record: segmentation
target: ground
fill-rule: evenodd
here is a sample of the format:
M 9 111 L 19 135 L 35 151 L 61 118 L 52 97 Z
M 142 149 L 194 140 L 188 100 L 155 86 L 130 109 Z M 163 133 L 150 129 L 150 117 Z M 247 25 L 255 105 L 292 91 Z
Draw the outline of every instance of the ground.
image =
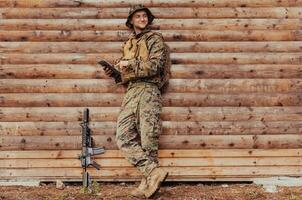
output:
M 277 187 L 277 193 L 267 193 L 261 186 L 253 184 L 234 184 L 226 183 L 228 184 L 198 183 L 165 183 L 156 195 L 152 199 L 162 200 L 166 199 L 181 200 L 302 200 L 302 187 Z M 137 183 L 96 183 L 95 186 L 96 190 L 96 194 L 91 194 L 83 193 L 82 187 L 78 184 L 69 184 L 63 189 L 57 189 L 54 184 L 43 184 L 38 187 L 12 186 L 0 186 L 0 200 L 92 200 L 96 199 L 121 200 L 123 199 L 128 200 L 136 199 L 127 195 L 130 190 L 137 186 Z

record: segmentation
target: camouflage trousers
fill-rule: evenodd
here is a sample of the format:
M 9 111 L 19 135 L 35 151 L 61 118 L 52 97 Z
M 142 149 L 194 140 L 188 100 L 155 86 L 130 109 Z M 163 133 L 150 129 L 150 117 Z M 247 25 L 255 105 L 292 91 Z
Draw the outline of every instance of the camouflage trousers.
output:
M 157 153 L 158 155 L 158 136 L 161 130 L 160 114 L 162 109 L 162 101 L 161 94 L 158 88 L 155 84 L 140 82 L 139 83 L 135 83 L 127 89 L 127 92 L 124 98 L 118 118 L 117 125 L 116 141 L 118 147 L 129 162 L 140 170 L 144 176 L 148 176 L 153 169 L 158 166 Z

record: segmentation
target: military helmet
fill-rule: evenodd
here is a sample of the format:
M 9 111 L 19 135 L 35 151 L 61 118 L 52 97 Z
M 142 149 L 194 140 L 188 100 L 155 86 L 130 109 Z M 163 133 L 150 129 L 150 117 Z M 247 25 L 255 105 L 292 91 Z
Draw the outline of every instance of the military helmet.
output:
M 131 8 L 128 15 L 126 23 L 126 26 L 130 28 L 133 28 L 133 26 L 130 21 L 132 16 L 135 12 L 143 10 L 147 13 L 148 17 L 148 25 L 151 24 L 155 17 L 154 16 L 150 10 L 146 7 L 141 4 L 137 4 L 139 5 L 135 5 L 132 7 Z

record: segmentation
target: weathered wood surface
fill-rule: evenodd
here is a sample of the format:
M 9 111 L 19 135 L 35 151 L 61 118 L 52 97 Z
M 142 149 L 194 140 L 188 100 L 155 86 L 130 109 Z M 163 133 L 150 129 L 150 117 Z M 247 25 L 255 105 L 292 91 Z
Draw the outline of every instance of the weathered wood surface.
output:
M 277 1 L 273 0 L 247 0 L 249 1 L 235 0 L 231 1 L 225 0 L 214 0 L 210 1 L 206 0 L 197 0 L 188 2 L 187 0 L 144 0 L 144 5 L 148 7 L 171 7 L 175 6 L 184 7 L 194 7 L 198 6 L 203 7 L 265 7 L 302 6 L 302 0 L 287 1 L 289 0 L 281 0 Z M 20 0 L 2 0 L 0 3 L 0 7 L 36 7 L 40 8 L 51 7 L 115 7 L 129 7 L 133 4 L 139 1 L 129 1 L 119 0 L 103 1 L 101 5 L 98 0 L 92 0 L 88 1 L 82 0 L 59 0 L 55 1 L 51 0 L 36 1 Z
M 163 121 L 163 130 L 161 134 L 166 135 L 243 135 L 252 134 L 256 135 L 261 134 L 267 135 L 280 134 L 302 134 L 302 123 L 299 121 L 242 121 L 225 122 L 221 121 L 181 121 L 183 122 L 175 121 Z M 78 122 L 0 122 L 0 136 L 38 136 L 81 135 L 81 129 Z M 91 122 L 90 127 L 94 135 L 114 135 L 116 130 L 116 122 L 108 121 L 110 122 Z
M 290 41 L 288 40 L 298 41 L 302 40 L 302 30 L 231 30 L 218 31 L 210 30 L 177 30 L 177 32 L 172 30 L 161 30 L 160 32 L 162 33 L 166 41 Z M 115 41 L 125 41 L 130 33 L 127 31 L 88 31 L 84 30 L 80 31 L 72 30 L 67 30 L 63 29 L 63 30 L 52 31 L 46 30 L 38 30 L 26 31 L 22 30 L 18 31 L 6 31 L 0 30 L 0 40 L 3 41 Z
M 171 53 L 171 62 L 174 64 L 300 64 L 302 59 L 301 53 L 265 53 L 261 53 L 256 53 Z M 97 54 L 69 53 L 38 54 L 25 54 L 7 53 L 3 53 L 0 58 L 0 63 L 3 64 L 96 64 L 98 60 L 104 59 L 113 62 L 122 56 L 118 53 L 101 53 Z
M 251 19 L 157 19 L 157 23 L 151 27 L 157 30 L 184 30 L 182 29 L 191 30 L 224 30 L 298 30 L 302 28 L 302 19 L 256 19 Z M 100 30 L 128 30 L 124 23 L 125 23 L 125 19 L 58 19 L 54 20 L 50 19 L 2 19 L 0 22 L 0 28 L 3 30 L 42 30 Z
M 157 8 L 151 8 L 152 13 L 159 18 L 180 18 L 184 19 L 189 18 L 281 18 L 302 18 L 301 11 L 302 7 L 254 7 L 256 8 L 248 7 L 242 7 L 230 8 L 226 7 L 222 8 L 188 7 L 159 7 Z M 129 10 L 128 8 L 97 8 L 93 7 L 83 8 L 71 7 L 67 8 L 0 8 L 0 17 L 7 19 L 54 19 L 67 18 L 88 19 L 117 18 L 127 18 Z
M 252 121 L 256 120 L 265 121 L 284 121 L 288 120 L 293 121 L 298 121 L 302 119 L 302 106 L 291 106 L 289 107 L 164 107 L 161 117 L 163 121 L 221 121 Z M 61 121 L 79 121 L 82 117 L 83 108 L 77 107 L 44 107 L 34 108 L 30 107 L 18 108 L 0 108 L 0 120 L 4 122 L 33 121 L 58 122 Z M 119 107 L 90 107 L 91 112 L 90 113 L 92 121 L 116 121 L 118 113 L 120 109 Z
M 254 42 L 167 42 L 168 47 L 169 46 L 172 53 L 196 53 L 200 52 L 202 53 L 221 52 L 221 53 L 228 52 L 297 52 L 302 51 L 302 41 L 286 41 L 270 42 L 272 41 L 264 42 L 258 42 L 252 41 Z M 69 53 L 120 53 L 123 43 L 119 42 L 0 42 L 0 53 Z
M 266 106 L 302 106 L 302 93 L 295 92 L 297 93 L 265 93 L 237 94 L 213 94 L 191 93 L 168 93 L 163 96 L 163 105 L 166 107 L 192 107 L 199 106 L 197 107 L 229 106 L 251 106 L 255 107 Z M 79 107 L 83 106 L 92 107 L 116 107 L 121 105 L 122 103 L 123 94 L 107 93 L 67 93 L 63 94 L 45 93 L 22 93 L 14 94 L 10 93 L 8 94 L 2 93 L 0 96 L 1 107 Z
M 167 149 L 169 150 L 160 149 L 158 155 L 159 158 L 242 158 L 246 158 L 275 157 L 301 157 L 302 153 L 302 149 L 216 149 L 214 150 L 208 149 L 181 150 Z M 0 159 L 21 159 L 25 158 L 34 159 L 72 159 L 76 158 L 81 153 L 80 150 L 41 150 L 37 151 L 0 151 Z M 104 154 L 94 156 L 94 158 L 102 159 L 111 158 L 124 158 L 122 154 L 119 150 L 109 150 Z
M 258 177 L 281 176 L 301 176 L 302 171 L 300 166 L 275 166 L 261 167 L 259 166 L 255 167 L 251 166 L 249 167 L 245 167 L 239 166 L 241 167 L 164 167 L 163 169 L 169 171 L 169 177 L 171 178 L 192 177 L 197 179 L 208 178 L 210 177 L 214 179 L 217 177 Z M 76 178 L 81 179 L 82 168 L 63 168 L 59 170 L 55 168 L 27 168 L 25 169 L 0 169 L 0 174 L 1 172 L 3 178 L 13 178 L 18 177 L 29 178 L 27 177 L 36 178 L 53 177 Z M 114 178 L 117 180 L 124 178 L 128 179 L 141 178 L 140 174 L 137 169 L 133 168 L 104 168 L 100 171 L 94 170 L 89 170 L 90 175 L 97 179 L 108 178 Z
M 302 78 L 302 65 L 284 64 L 212 64 L 189 64 L 183 65 L 181 64 L 171 65 L 171 78 L 174 79 L 219 79 L 226 78 L 230 79 L 232 78 L 236 79 L 241 78 Z M 5 79 L 81 79 L 108 79 L 101 67 L 97 65 L 65 64 L 9 64 L 7 65 L 0 65 L 0 78 Z
M 231 149 L 175 150 L 167 150 L 159 150 L 160 163 L 171 173 L 170 180 L 191 180 L 220 179 L 224 180 L 231 177 L 244 178 L 241 180 L 246 180 L 250 177 L 262 177 L 288 175 L 299 176 L 301 173 L 301 149 Z M 64 177 L 64 180 L 75 180 L 80 181 L 81 177 L 81 170 L 79 167 L 79 162 L 76 158 L 80 151 L 78 150 L 52 150 L 42 151 L 0 151 L 0 168 L 3 179 L 17 179 L 21 177 L 27 179 L 53 180 L 54 177 Z M 97 161 L 103 165 L 102 170 L 107 173 L 101 174 L 93 170 L 89 170 L 95 179 L 100 180 L 135 180 L 140 178 L 138 171 L 129 165 L 123 158 L 120 151 L 116 150 L 109 150 L 104 154 L 95 156 Z M 53 170 L 53 167 L 60 167 L 60 170 Z M 4 163 L 3 157 L 6 159 Z M 28 159 L 32 159 L 30 163 Z
M 162 149 L 223 149 L 232 148 L 236 149 L 257 148 L 263 149 L 284 148 L 302 148 L 302 134 L 282 134 L 278 135 L 228 135 L 226 140 L 226 135 L 190 135 L 188 138 L 188 135 L 159 135 L 159 148 Z M 34 136 L 12 136 L 6 137 L 1 136 L 0 139 L 1 143 L 0 148 L 2 150 L 54 150 L 58 149 L 63 150 L 73 150 L 81 148 L 81 136 L 44 136 L 40 137 Z M 117 149 L 114 135 L 98 135 L 94 137 L 95 145 L 104 147 L 107 149 Z
M 150 8 L 157 18 L 152 27 L 162 33 L 172 52 L 171 80 L 167 93 L 163 96 L 164 106 L 161 117 L 163 121 L 163 130 L 160 136 L 160 164 L 170 172 L 170 180 L 249 180 L 253 178 L 277 176 L 302 176 L 301 166 L 302 132 L 302 42 L 302 0 L 255 0 L 251 1 L 233 0 L 198 0 L 190 2 L 185 0 L 144 0 L 142 3 Z M 125 88 L 115 86 L 96 63 L 102 58 L 112 62 L 121 56 L 121 46 L 130 33 L 124 25 L 130 5 L 138 1 L 58 0 L 33 1 L 23 0 L 0 0 L 0 162 L 0 180 L 36 179 L 43 180 L 81 180 L 80 160 L 75 159 L 80 152 L 81 130 L 79 123 L 82 119 L 84 107 L 89 107 L 91 115 L 91 127 L 97 146 L 105 146 L 108 152 L 95 158 L 103 167 L 101 173 L 91 169 L 92 176 L 97 180 L 140 180 L 139 172 L 128 164 L 117 149 L 115 141 L 116 120 Z
M 301 51 L 302 47 L 302 42 L 298 41 L 290 41 L 272 42 L 267 42 L 167 42 L 168 47 L 169 46 L 172 53 L 187 53 L 185 52 L 194 53 L 200 52 L 202 53 L 219 52 L 223 53 L 224 52 L 297 52 Z M 0 42 L 0 52 L 3 53 L 71 53 L 120 53 L 123 43 L 119 42 L 8 42 Z
M 250 93 L 291 93 L 301 93 L 302 87 L 302 79 L 226 79 L 171 79 L 169 82 L 168 92 L 181 93 L 204 93 L 221 94 L 229 93 L 227 94 Z M 124 92 L 124 88 L 116 86 L 113 80 L 103 79 L 0 79 L 0 92 L 3 93 L 120 93 Z
M 160 134 L 167 135 L 241 135 L 254 134 L 256 135 L 261 134 L 265 135 L 282 134 L 302 134 L 302 122 L 298 121 L 231 121 L 233 122 L 225 121 L 194 121 L 196 122 L 188 121 L 163 121 L 163 132 Z M 38 136 L 81 135 L 81 129 L 78 122 L 0 122 L 0 135 L 5 136 Z M 116 121 L 100 122 L 93 122 L 90 123 L 90 127 L 94 135 L 114 135 L 116 128 Z
M 159 158 L 159 165 L 165 167 L 238 167 L 253 166 L 257 167 L 264 166 L 276 166 L 276 164 L 286 166 L 301 166 L 302 162 L 302 157 L 264 157 L 260 158 Z M 0 160 L 0 168 L 37 168 L 79 168 L 79 160 L 75 159 L 31 159 L 33 160 L 25 159 L 16 159 Z M 102 166 L 102 168 L 127 167 L 126 168 L 133 166 L 123 158 L 106 158 L 104 159 L 95 159 L 96 162 Z

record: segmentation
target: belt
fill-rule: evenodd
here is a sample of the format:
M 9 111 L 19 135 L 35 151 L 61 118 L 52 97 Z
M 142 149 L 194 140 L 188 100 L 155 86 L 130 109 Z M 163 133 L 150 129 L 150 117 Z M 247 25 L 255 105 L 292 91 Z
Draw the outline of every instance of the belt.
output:
M 155 83 L 144 81 L 130 81 L 127 89 L 128 90 L 134 87 L 139 86 L 146 86 L 149 87 L 147 86 L 156 87 L 158 88 L 158 85 Z

